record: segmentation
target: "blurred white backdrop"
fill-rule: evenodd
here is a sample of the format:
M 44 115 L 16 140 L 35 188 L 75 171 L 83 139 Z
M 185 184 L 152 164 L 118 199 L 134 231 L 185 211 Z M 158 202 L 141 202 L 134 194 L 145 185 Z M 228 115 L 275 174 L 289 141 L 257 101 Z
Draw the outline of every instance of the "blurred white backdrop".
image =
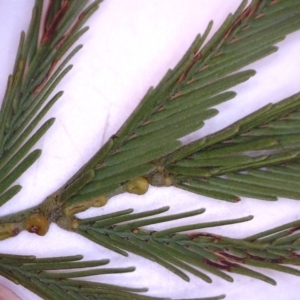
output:
M 42 157 L 17 181 L 23 186 L 22 191 L 12 200 L 0 208 L 0 215 L 11 213 L 37 204 L 63 184 L 122 124 L 151 85 L 156 85 L 168 69 L 176 64 L 198 33 L 203 33 L 209 21 L 214 20 L 212 35 L 229 13 L 235 10 L 242 0 L 146 0 L 105 0 L 88 24 L 91 29 L 78 41 L 85 45 L 72 61 L 74 68 L 60 84 L 56 90 L 65 90 L 64 95 L 46 117 L 56 116 L 56 123 L 35 147 L 43 149 Z M 124 258 L 72 233 L 65 232 L 52 224 L 49 233 L 43 238 L 23 232 L 18 237 L 0 242 L 0 253 L 34 254 L 40 257 L 81 254 L 87 259 L 111 258 L 110 266 L 137 266 L 136 272 L 124 275 L 108 275 L 100 279 L 106 282 L 138 287 L 149 286 L 149 295 L 176 298 L 191 298 L 226 294 L 228 300 L 254 299 L 263 300 L 270 298 L 280 300 L 290 300 L 299 299 L 299 278 L 267 270 L 263 272 L 278 281 L 276 287 L 260 281 L 233 274 L 235 283 L 228 283 L 212 275 L 213 283 L 208 284 L 191 275 L 191 282 L 187 283 L 158 265 L 134 255 Z M 216 220 L 254 215 L 255 219 L 247 223 L 212 229 L 208 231 L 232 237 L 243 237 L 300 218 L 300 201 L 281 199 L 275 203 L 244 198 L 236 205 L 199 196 L 173 188 L 152 188 L 144 197 L 126 194 L 113 198 L 104 208 L 92 209 L 80 215 L 92 216 L 132 207 L 137 211 L 156 208 L 167 205 L 171 206 L 171 213 L 206 207 L 206 214 L 176 223 Z M 233 89 L 239 93 L 236 98 L 219 106 L 220 114 L 207 122 L 205 128 L 187 138 L 191 139 L 216 131 L 269 102 L 275 102 L 299 91 L 300 63 L 300 31 L 289 36 L 282 42 L 278 44 L 280 48 L 278 52 L 250 66 L 257 71 L 257 76 Z M 33 4 L 32 0 L 0 0 L 0 92 L 4 95 L 7 77 L 12 69 L 21 30 L 27 30 Z M 1 277 L 0 283 L 12 289 L 24 300 L 36 300 L 41 298 Z M 166 225 L 152 227 L 158 229 Z

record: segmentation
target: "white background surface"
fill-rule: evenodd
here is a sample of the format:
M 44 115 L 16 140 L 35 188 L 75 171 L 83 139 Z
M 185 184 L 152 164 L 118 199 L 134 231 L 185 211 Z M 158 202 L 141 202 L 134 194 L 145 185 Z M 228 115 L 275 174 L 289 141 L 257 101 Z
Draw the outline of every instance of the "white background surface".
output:
M 79 42 L 86 45 L 73 60 L 74 68 L 61 83 L 57 90 L 65 90 L 64 95 L 50 112 L 48 117 L 56 116 L 55 124 L 36 147 L 43 149 L 42 157 L 17 181 L 24 187 L 13 200 L 0 208 L 0 216 L 38 204 L 49 194 L 61 186 L 119 127 L 135 107 L 150 85 L 156 85 L 167 69 L 174 66 L 184 53 L 198 32 L 203 33 L 210 19 L 214 20 L 213 33 L 229 13 L 234 11 L 241 0 L 106 0 L 89 22 L 91 28 Z M 110 266 L 137 266 L 137 271 L 132 274 L 100 277 L 102 281 L 130 286 L 149 287 L 149 295 L 179 298 L 211 296 L 226 293 L 229 300 L 251 299 L 262 300 L 266 299 L 289 300 L 299 299 L 299 278 L 267 270 L 263 272 L 277 280 L 277 288 L 260 281 L 233 274 L 235 283 L 228 283 L 212 275 L 213 283 L 208 284 L 190 274 L 191 282 L 187 283 L 158 265 L 133 255 L 126 259 L 79 236 L 62 231 L 55 225 L 51 225 L 49 233 L 43 238 L 24 232 L 15 238 L 0 242 L 0 253 L 34 254 L 40 257 L 81 254 L 87 259 L 111 258 Z M 93 209 L 83 215 L 97 215 L 131 207 L 138 211 L 171 205 L 171 213 L 205 207 L 207 211 L 204 215 L 185 220 L 185 223 L 207 221 L 254 215 L 256 219 L 247 223 L 212 229 L 208 231 L 232 237 L 243 237 L 300 218 L 300 203 L 294 200 L 281 199 L 275 203 L 244 198 L 240 203 L 232 204 L 195 195 L 173 188 L 152 188 L 145 196 L 141 197 L 125 194 L 112 199 L 105 208 Z M 233 100 L 219 106 L 220 114 L 208 122 L 205 128 L 192 137 L 203 136 L 227 125 L 267 103 L 280 100 L 299 90 L 300 60 L 300 32 L 291 35 L 280 44 L 280 51 L 250 66 L 259 73 L 235 89 L 240 94 Z M 7 78 L 12 69 L 20 31 L 27 30 L 33 0 L 0 0 L 0 91 L 3 96 Z M 4 278 L 0 278 L 1 283 L 11 288 L 24 300 L 40 299 L 20 286 L 16 286 Z

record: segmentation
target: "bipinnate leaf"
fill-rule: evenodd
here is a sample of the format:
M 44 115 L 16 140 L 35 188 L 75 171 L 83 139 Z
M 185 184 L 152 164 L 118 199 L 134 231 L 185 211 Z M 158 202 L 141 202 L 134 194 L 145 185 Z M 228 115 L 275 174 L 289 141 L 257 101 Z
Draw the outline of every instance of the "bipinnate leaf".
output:
M 63 199 L 68 213 L 74 213 L 94 205 L 95 200 L 104 195 L 107 199 L 125 191 L 124 185 L 135 178 L 144 177 L 153 185 L 158 186 L 174 185 L 198 193 L 198 188 L 189 181 L 194 179 L 202 181 L 214 175 L 223 173 L 233 165 L 248 165 L 252 163 L 271 164 L 275 161 L 285 161 L 296 155 L 298 151 L 288 154 L 278 154 L 265 160 L 242 155 L 235 159 L 236 154 L 228 155 L 221 161 L 223 157 L 214 158 L 196 159 L 196 154 L 209 151 L 216 144 L 245 133 L 247 126 L 255 126 L 247 118 L 222 131 L 182 147 L 178 139 L 204 126 L 204 122 L 219 112 L 213 107 L 234 97 L 235 93 L 227 90 L 245 81 L 256 73 L 252 70 L 239 70 L 247 65 L 276 51 L 275 44 L 300 27 L 300 5 L 290 0 L 282 1 L 254 1 L 246 7 L 247 1 L 243 1 L 235 13 L 229 15 L 222 25 L 208 42 L 204 43 L 212 27 L 211 21 L 202 36 L 197 36 L 191 46 L 175 68 L 168 71 L 156 88 L 150 88 L 133 113 L 124 124 L 95 155 L 65 186 L 65 188 L 92 169 L 95 176 L 84 185 L 78 187 L 75 193 Z M 200 194 L 229 201 L 237 201 L 240 194 L 207 187 Z M 258 141 L 248 138 L 254 145 L 245 145 L 253 149 L 264 147 L 268 149 L 273 147 L 276 140 L 266 137 Z M 282 108 L 274 106 L 260 110 L 257 114 L 257 119 L 262 123 L 258 116 L 263 114 L 268 122 L 273 114 L 282 113 Z M 297 95 L 287 102 L 296 108 Z M 251 196 L 261 198 L 262 192 Z M 208 164 L 220 164 L 215 167 Z M 273 193 L 269 198 L 274 199 Z M 259 143 L 258 148 L 255 143 Z
M 156 262 L 183 279 L 189 282 L 189 277 L 185 272 L 190 273 L 209 283 L 213 281 L 207 273 L 214 274 L 232 283 L 233 279 L 228 273 L 236 273 L 262 280 L 275 286 L 276 282 L 273 279 L 250 267 L 256 267 L 265 268 L 300 276 L 300 270 L 289 266 L 299 266 L 300 258 L 296 251 L 300 249 L 299 221 L 292 222 L 244 239 L 235 239 L 197 230 L 212 227 L 234 224 L 251 220 L 252 216 L 238 219 L 201 223 L 170 228 L 159 231 L 147 230 L 142 227 L 202 214 L 204 209 L 166 216 L 148 218 L 167 211 L 168 206 L 160 209 L 133 214 L 131 210 L 121 211 L 110 214 L 92 218 L 79 220 L 78 233 L 106 248 L 125 256 L 130 252 Z
M 29 161 L 26 157 L 33 147 L 49 129 L 55 120 L 42 121 L 44 117 L 58 99 L 62 96 L 62 92 L 57 92 L 53 97 L 49 98 L 57 85 L 73 66 L 66 66 L 70 60 L 80 49 L 81 45 L 74 48 L 71 52 L 67 53 L 80 36 L 86 31 L 87 27 L 81 29 L 84 23 L 97 8 L 101 1 L 95 1 L 86 8 L 87 1 L 58 1 L 49 1 L 46 19 L 42 18 L 43 10 L 43 1 L 36 1 L 32 13 L 32 17 L 27 34 L 22 31 L 13 72 L 9 77 L 5 94 L 0 111 L 0 165 L 1 181 L 6 177 L 13 178 L 7 185 L 1 182 L 0 205 L 2 205 L 16 194 L 20 186 L 10 187 L 14 190 L 7 191 L 11 184 L 22 175 L 25 171 L 35 160 Z M 26 168 L 20 167 L 26 163 Z
M 0 254 L 0 274 L 15 283 L 23 285 L 30 290 L 44 299 L 73 299 L 102 299 L 103 296 L 107 299 L 160 299 L 137 294 L 148 290 L 144 288 L 128 288 L 99 282 L 95 282 L 82 280 L 82 278 L 96 275 L 115 274 L 119 274 L 132 272 L 136 269 L 132 267 L 124 268 L 103 268 L 102 266 L 108 264 L 109 260 L 82 261 L 82 255 L 63 257 L 36 258 L 33 256 L 24 256 Z
M 299 125 L 297 120 L 300 107 L 300 94 L 296 94 L 276 104 L 270 104 L 238 121 L 221 131 L 199 140 L 172 154 L 166 159 L 166 163 L 171 162 L 166 168 L 173 178 L 174 185 L 192 192 L 227 201 L 238 201 L 240 196 L 269 200 L 275 200 L 279 197 L 295 199 L 300 199 L 299 176 L 299 154 L 300 147 L 298 135 Z

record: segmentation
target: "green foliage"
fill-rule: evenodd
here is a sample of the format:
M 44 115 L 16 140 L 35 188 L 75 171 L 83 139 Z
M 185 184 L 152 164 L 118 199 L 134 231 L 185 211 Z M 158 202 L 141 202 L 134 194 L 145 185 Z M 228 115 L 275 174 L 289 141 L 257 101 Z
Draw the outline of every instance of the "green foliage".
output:
M 270 104 L 219 132 L 196 142 L 202 148 L 187 158 L 179 160 L 174 167 L 170 166 L 167 170 L 176 174 L 179 187 L 201 194 L 228 201 L 239 201 L 238 196 L 243 196 L 267 200 L 276 200 L 278 196 L 293 199 L 299 199 L 300 191 L 297 182 L 299 175 L 298 161 L 299 157 L 299 140 L 297 132 L 297 117 L 299 109 L 299 93 L 276 104 Z
M 279 197 L 300 199 L 299 180 L 299 93 L 276 104 L 270 104 L 236 122 L 224 129 L 185 145 L 179 139 L 205 126 L 205 121 L 217 115 L 219 110 L 212 108 L 235 97 L 236 93 L 228 90 L 256 75 L 254 70 L 243 70 L 245 66 L 275 52 L 277 48 L 275 44 L 300 28 L 300 4 L 295 1 L 254 0 L 248 5 L 244 0 L 234 14 L 230 14 L 210 40 L 206 41 L 212 27 L 211 21 L 203 34 L 198 36 L 174 69 L 169 70 L 158 85 L 150 88 L 140 103 L 124 124 L 79 171 L 59 189 L 35 207 L 0 218 L 0 239 L 12 237 L 24 230 L 41 235 L 46 234 L 50 223 L 55 223 L 63 229 L 82 235 L 95 243 L 124 256 L 130 252 L 157 263 L 186 281 L 190 280 L 187 272 L 209 283 L 213 281 L 206 272 L 230 282 L 234 280 L 228 273 L 242 274 L 275 285 L 275 280 L 255 269 L 256 267 L 274 270 L 299 276 L 300 271 L 292 267 L 299 265 L 299 221 L 280 226 L 243 239 L 237 239 L 197 230 L 249 221 L 253 216 L 229 220 L 207 222 L 171 227 L 161 230 L 148 230 L 145 226 L 177 220 L 202 214 L 204 209 L 159 217 L 155 215 L 168 211 L 168 207 L 132 214 L 133 210 L 129 209 L 91 218 L 78 218 L 75 214 L 93 207 L 104 206 L 111 197 L 127 192 L 141 195 L 147 192 L 149 184 L 155 186 L 173 186 L 198 194 L 231 202 L 238 202 L 241 196 L 274 201 Z M 13 72 L 9 79 L 0 112 L 0 207 L 20 191 L 21 185 L 12 185 L 40 156 L 41 150 L 31 150 L 53 124 L 54 117 L 41 124 L 45 115 L 61 96 L 62 91 L 50 96 L 56 86 L 72 67 L 66 64 L 80 50 L 81 44 L 69 52 L 73 45 L 88 29 L 82 25 L 97 9 L 101 1 L 94 1 L 87 7 L 88 1 L 50 1 L 44 18 L 43 0 L 36 0 L 28 33 L 22 33 Z M 80 277 L 135 271 L 133 268 L 98 269 L 109 260 L 81 261 L 82 256 L 40 258 L 0 254 L 0 275 L 27 288 L 45 299 L 161 299 L 139 294 L 147 289 L 126 288 L 122 286 L 84 280 Z M 204 299 L 222 299 L 222 296 Z
M 268 106 L 222 131 L 181 147 L 177 139 L 199 129 L 204 126 L 204 121 L 216 115 L 219 112 L 211 107 L 233 98 L 236 94 L 227 90 L 247 80 L 256 73 L 252 70 L 236 72 L 250 63 L 262 58 L 278 49 L 273 45 L 300 27 L 300 22 L 298 16 L 300 8 L 294 1 L 285 1 L 286 9 L 282 9 L 282 2 L 264 1 L 255 1 L 246 8 L 245 0 L 233 15 L 229 15 L 222 26 L 205 45 L 204 42 L 212 26 L 211 22 L 202 36 L 198 35 L 174 70 L 169 70 L 156 88 L 150 88 L 138 106 L 122 127 L 118 131 L 83 169 L 79 171 L 73 180 L 93 168 L 95 176 L 82 187 L 78 186 L 77 194 L 65 200 L 67 206 L 83 211 L 87 206 L 78 207 L 80 202 L 88 201 L 105 194 L 109 197 L 122 192 L 122 182 L 144 175 L 152 185 L 165 186 L 164 178 L 172 178 L 173 185 L 204 195 L 219 199 L 236 202 L 238 199 L 237 194 L 262 199 L 262 193 L 250 193 L 249 188 L 242 194 L 229 191 L 228 193 L 220 191 L 223 187 L 210 188 L 214 178 L 206 181 L 207 177 L 226 173 L 237 168 L 238 161 L 242 171 L 253 163 L 260 160 L 258 167 L 270 164 L 279 164 L 295 158 L 297 151 L 269 157 L 266 161 L 261 157 L 239 156 L 239 161 L 234 157 L 224 157 L 226 167 L 222 168 L 222 161 L 212 170 L 207 167 L 208 161 L 199 160 L 199 156 L 205 151 L 204 158 L 209 154 L 208 150 L 213 149 L 214 143 L 218 149 L 222 141 L 227 147 L 229 139 L 239 135 L 251 134 L 254 128 L 268 125 L 265 123 L 297 110 L 298 104 L 296 95 L 275 106 Z M 268 145 L 272 142 L 269 135 L 265 139 L 255 140 L 258 145 L 239 150 L 243 153 L 247 151 L 277 149 Z M 284 146 L 278 135 L 276 142 L 280 148 L 296 148 L 294 133 L 287 142 L 286 130 L 281 133 L 286 141 Z M 278 190 L 276 195 L 297 198 L 295 194 L 280 194 Z M 267 190 L 265 198 L 273 198 L 274 193 Z M 194 179 L 200 179 L 200 183 L 194 184 Z M 151 165 L 151 161 L 155 161 L 156 169 Z M 215 157 L 211 157 L 216 165 Z M 296 124 L 289 123 L 291 127 Z M 204 177 L 206 182 L 201 181 Z
M 144 292 L 148 289 L 133 289 L 95 282 L 89 282 L 72 278 L 79 278 L 97 275 L 114 274 L 119 274 L 133 271 L 136 269 L 131 267 L 127 268 L 119 268 L 115 269 L 111 268 L 91 268 L 105 265 L 109 263 L 109 260 L 88 261 L 79 262 L 83 257 L 79 255 L 67 257 L 51 257 L 43 259 L 38 259 L 32 256 L 26 256 L 6 255 L 0 254 L 0 274 L 17 284 L 21 284 L 40 296 L 44 299 L 65 299 L 66 296 L 69 299 L 103 299 L 130 299 L 159 299 L 145 296 L 132 295 L 132 292 Z M 78 270 L 70 272 L 61 272 L 77 268 Z
M 160 231 L 153 231 L 145 230 L 140 227 L 188 217 L 204 213 L 204 209 L 179 214 L 143 219 L 147 217 L 165 212 L 168 207 L 157 210 L 134 214 L 130 214 L 132 210 L 123 211 L 90 219 L 81 219 L 78 233 L 103 246 L 124 256 L 128 255 L 124 250 L 143 256 L 160 264 L 186 281 L 190 280 L 188 276 L 180 270 L 184 270 L 211 284 L 212 279 L 206 274 L 197 269 L 200 268 L 207 272 L 211 273 L 233 283 L 233 278 L 224 272 L 237 273 L 259 279 L 271 284 L 276 285 L 275 281 L 271 278 L 242 265 L 246 265 L 267 268 L 300 276 L 300 271 L 287 266 L 285 264 L 299 265 L 300 261 L 299 255 L 295 251 L 300 249 L 300 234 L 296 233 L 300 228 L 300 221 L 290 223 L 244 239 L 234 239 L 206 232 L 193 232 L 186 234 L 180 232 L 204 229 L 211 227 L 227 225 L 251 220 L 253 216 L 232 220 L 202 223 L 170 228 Z
M 0 205 L 2 205 L 16 194 L 20 190 L 20 186 L 10 187 L 12 183 L 36 161 L 40 154 L 39 149 L 29 154 L 28 153 L 31 149 L 53 124 L 54 119 L 50 119 L 40 126 L 39 123 L 49 110 L 62 95 L 59 91 L 53 98 L 48 99 L 53 90 L 73 66 L 66 66 L 70 59 L 80 50 L 81 46 L 78 46 L 65 57 L 66 53 L 78 38 L 86 31 L 87 27 L 81 28 L 85 21 L 96 9 L 100 1 L 96 1 L 83 11 L 87 1 L 71 1 L 70 6 L 62 1 L 55 1 L 56 5 L 50 4 L 44 26 L 42 26 L 43 1 L 38 0 L 33 10 L 31 21 L 27 35 L 22 31 L 13 73 L 9 76 L 5 95 L 2 104 L 0 114 Z

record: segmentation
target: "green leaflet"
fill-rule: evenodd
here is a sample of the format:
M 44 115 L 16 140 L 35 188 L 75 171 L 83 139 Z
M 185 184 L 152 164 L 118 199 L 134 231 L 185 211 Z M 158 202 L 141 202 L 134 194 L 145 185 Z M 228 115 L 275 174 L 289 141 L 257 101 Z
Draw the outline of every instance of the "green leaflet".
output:
M 175 141 L 167 145 L 165 143 L 164 147 L 159 143 L 148 145 L 143 145 L 138 148 L 135 148 L 133 152 L 131 149 L 127 150 L 121 150 L 106 160 L 105 164 L 107 167 L 119 164 L 123 164 L 127 161 L 133 160 L 133 155 L 134 153 L 134 160 L 138 161 L 134 163 L 134 167 L 150 161 L 156 158 L 167 154 L 174 149 L 178 148 L 182 144 L 176 141 Z
M 190 192 L 204 196 L 226 201 L 235 203 L 240 201 L 239 197 L 235 195 L 233 191 L 227 191 L 222 188 L 213 188 L 210 183 L 204 182 L 206 183 L 201 182 L 203 181 L 191 182 L 190 179 L 188 183 L 183 183 L 179 182 L 175 184 L 177 187 Z
M 13 168 L 15 166 L 19 163 L 28 152 L 35 144 L 53 124 L 55 119 L 51 119 L 44 123 L 41 127 L 19 150 L 1 169 L 1 173 L 0 180 L 3 180 Z
M 181 161 L 177 163 L 178 166 L 191 167 L 211 167 L 224 166 L 229 165 L 227 166 L 241 165 L 248 164 L 252 162 L 254 160 L 250 157 L 245 155 L 239 155 L 241 156 L 236 156 L 216 157 L 203 159 L 191 160 L 186 159 Z
M 223 93 L 216 95 L 218 96 L 209 97 L 207 98 L 202 96 L 201 98 L 197 95 L 193 98 L 195 99 L 190 99 L 189 102 L 185 103 L 184 109 L 187 109 L 188 112 L 190 108 L 194 108 L 197 112 L 198 110 L 200 117 L 201 115 L 201 109 L 206 109 L 213 106 L 220 104 L 235 97 L 237 93 L 231 92 L 225 92 Z M 181 102 L 174 99 L 174 101 L 169 102 L 164 105 L 162 110 L 160 110 L 157 114 L 153 115 L 149 121 L 150 122 L 156 122 L 166 117 L 168 117 L 178 113 L 182 110 L 182 108 L 180 104 L 182 104 Z M 174 103 L 176 107 L 172 107 L 172 109 L 168 110 L 169 104 L 171 107 Z M 205 110 L 202 114 L 206 114 Z
M 21 189 L 22 187 L 20 185 L 16 185 L 12 187 L 7 190 L 3 193 L 1 194 L 0 199 L 0 206 L 1 206 L 16 195 Z
M 250 70 L 246 71 L 231 75 L 225 78 L 214 80 L 214 78 L 210 78 L 209 84 L 212 80 L 213 83 L 210 87 L 207 83 L 208 82 L 203 82 L 196 80 L 188 84 L 182 89 L 180 91 L 178 97 L 181 97 L 185 95 L 189 95 L 189 97 L 184 97 L 184 101 L 188 101 L 190 96 L 189 94 L 194 92 L 194 93 L 198 93 L 198 95 L 200 96 L 213 95 L 230 88 L 249 79 L 250 77 L 255 75 L 255 71 L 253 70 Z M 198 89 L 203 88 L 202 92 L 198 91 Z M 218 78 L 220 78 L 219 75 Z
M 20 175 L 24 172 L 38 159 L 41 154 L 41 150 L 35 150 L 26 156 L 22 162 L 5 177 L 0 183 L 0 194 L 2 194 Z
M 263 193 L 248 187 L 250 186 L 248 185 L 242 187 L 228 180 L 217 177 L 213 179 L 208 181 L 194 180 L 190 180 L 186 183 L 182 183 L 177 185 L 180 187 L 198 194 L 218 199 L 233 202 L 237 202 L 241 200 L 237 195 L 253 198 L 273 201 L 278 199 L 275 197 L 266 193 L 266 189 Z

